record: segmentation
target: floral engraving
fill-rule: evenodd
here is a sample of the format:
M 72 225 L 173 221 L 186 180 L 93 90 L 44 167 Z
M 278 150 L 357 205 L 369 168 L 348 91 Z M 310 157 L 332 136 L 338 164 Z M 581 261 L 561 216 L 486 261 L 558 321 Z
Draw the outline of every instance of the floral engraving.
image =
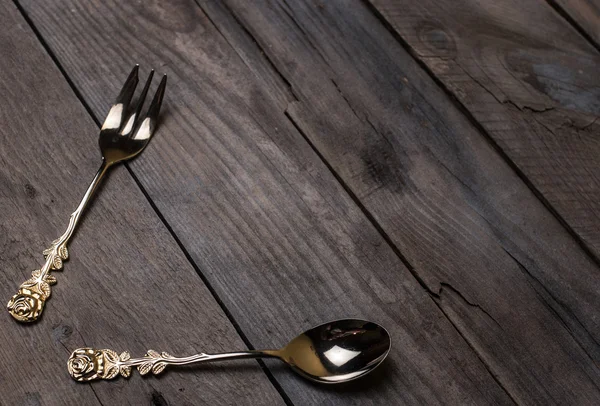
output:
M 22 322 L 32 322 L 37 320 L 41 315 L 46 301 L 51 294 L 51 290 L 50 286 L 57 282 L 56 278 L 48 273 L 52 270 L 61 270 L 64 260 L 68 260 L 68 251 L 65 245 L 61 244 L 59 240 L 55 240 L 52 244 L 52 246 L 43 252 L 46 259 L 46 263 L 42 269 L 33 271 L 31 278 L 21 284 L 17 293 L 10 300 L 7 305 L 8 310 L 15 319 Z
M 166 352 L 160 353 L 153 350 L 148 350 L 145 356 L 141 358 L 132 359 L 129 353 L 126 351 L 118 355 L 115 351 L 107 349 L 98 350 L 90 348 L 81 348 L 74 351 L 71 355 L 67 363 L 68 370 L 73 379 L 81 382 L 85 382 L 98 379 L 112 379 L 119 375 L 128 378 L 131 374 L 132 367 L 137 366 L 138 371 L 141 375 L 145 375 L 151 372 L 156 375 L 162 372 L 170 361 L 177 360 Z

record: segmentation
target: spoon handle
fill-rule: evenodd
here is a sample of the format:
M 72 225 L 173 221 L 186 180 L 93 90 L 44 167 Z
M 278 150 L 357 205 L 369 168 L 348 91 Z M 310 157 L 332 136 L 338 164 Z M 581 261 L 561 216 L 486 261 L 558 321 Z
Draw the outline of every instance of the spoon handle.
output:
M 39 319 L 43 311 L 45 302 L 49 297 L 51 293 L 50 285 L 56 284 L 56 278 L 50 274 L 50 270 L 62 270 L 63 262 L 68 259 L 67 243 L 72 235 L 83 212 L 104 175 L 109 167 L 103 159 L 102 164 L 96 174 L 76 210 L 71 214 L 68 227 L 64 233 L 57 239 L 52 242 L 50 247 L 42 252 L 46 260 L 42 268 L 32 272 L 32 277 L 20 285 L 17 293 L 10 300 L 7 306 L 8 310 L 14 319 L 21 322 L 32 322 Z
M 127 378 L 131 375 L 132 367 L 136 367 L 141 375 L 145 375 L 151 372 L 155 375 L 159 374 L 169 365 L 181 365 L 222 360 L 233 360 L 269 357 L 277 357 L 277 351 L 268 350 L 264 351 L 246 351 L 215 354 L 201 353 L 186 357 L 175 357 L 165 352 L 159 352 L 149 349 L 143 358 L 132 358 L 127 350 L 119 355 L 115 351 L 107 349 L 79 348 L 72 353 L 67 363 L 68 371 L 73 379 L 80 382 L 85 382 L 98 379 L 112 379 L 120 375 Z

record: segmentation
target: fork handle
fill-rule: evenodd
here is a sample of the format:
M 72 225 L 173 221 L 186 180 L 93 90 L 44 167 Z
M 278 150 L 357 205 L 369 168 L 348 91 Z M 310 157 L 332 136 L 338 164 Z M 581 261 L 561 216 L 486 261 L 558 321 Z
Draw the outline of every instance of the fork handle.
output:
M 32 322 L 39 319 L 44 308 L 45 302 L 49 297 L 51 293 L 50 285 L 56 284 L 56 278 L 50 274 L 50 270 L 62 270 L 63 262 L 68 259 L 67 243 L 71 237 L 82 214 L 102 179 L 110 166 L 103 158 L 102 163 L 76 210 L 71 214 L 67 230 L 57 239 L 52 242 L 50 247 L 42 252 L 46 260 L 42 268 L 32 272 L 32 277 L 20 285 L 17 293 L 10 300 L 7 306 L 8 310 L 15 320 L 22 322 Z
M 149 349 L 143 358 L 131 358 L 129 352 L 125 351 L 118 355 L 115 351 L 107 349 L 79 348 L 72 353 L 67 363 L 68 370 L 72 378 L 80 382 L 85 382 L 100 379 L 112 379 L 120 375 L 127 378 L 131 375 L 132 367 L 136 367 L 141 375 L 145 375 L 151 372 L 156 375 L 160 373 L 169 365 L 182 365 L 223 360 L 229 360 L 246 359 L 267 357 L 272 358 L 279 358 L 278 351 L 274 350 L 257 351 L 253 350 L 216 354 L 209 354 L 201 353 L 187 357 L 175 357 L 165 352 L 160 353 Z

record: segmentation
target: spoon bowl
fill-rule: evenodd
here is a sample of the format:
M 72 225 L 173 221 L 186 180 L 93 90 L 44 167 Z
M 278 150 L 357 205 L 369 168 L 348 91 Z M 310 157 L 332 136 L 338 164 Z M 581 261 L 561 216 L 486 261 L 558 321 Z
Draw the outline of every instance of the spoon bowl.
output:
M 346 382 L 363 376 L 377 367 L 387 356 L 391 348 L 391 342 L 389 334 L 384 328 L 372 322 L 353 319 L 343 319 L 319 325 L 301 334 L 280 350 L 275 351 L 273 355 L 290 365 L 297 372 L 308 379 L 322 383 L 337 383 Z

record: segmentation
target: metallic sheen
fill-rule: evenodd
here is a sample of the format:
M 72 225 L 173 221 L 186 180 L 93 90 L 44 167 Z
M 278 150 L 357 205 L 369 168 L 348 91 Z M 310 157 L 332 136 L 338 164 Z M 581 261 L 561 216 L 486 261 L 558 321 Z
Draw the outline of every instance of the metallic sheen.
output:
M 19 286 L 18 293 L 11 298 L 7 306 L 10 313 L 16 320 L 23 322 L 32 322 L 38 320 L 51 293 L 50 285 L 56 283 L 56 278 L 50 274 L 50 270 L 62 270 L 63 262 L 68 259 L 67 243 L 71 237 L 83 212 L 105 174 L 111 166 L 119 162 L 132 158 L 140 153 L 147 145 L 154 131 L 166 86 L 166 74 L 162 79 L 145 117 L 141 120 L 140 113 L 152 79 L 153 70 L 150 74 L 138 101 L 137 105 L 127 116 L 129 105 L 138 82 L 138 66 L 136 65 L 128 77 L 115 103 L 111 108 L 100 131 L 99 144 L 102 155 L 102 163 L 100 167 L 77 208 L 71 215 L 67 229 L 60 237 L 52 242 L 50 247 L 43 252 L 46 261 L 42 268 L 33 272 L 32 277 Z
M 136 367 L 141 375 L 161 373 L 169 365 L 182 365 L 223 360 L 232 360 L 254 358 L 277 358 L 288 364 L 301 375 L 311 380 L 322 383 L 341 383 L 361 377 L 376 368 L 387 356 L 391 347 L 390 336 L 384 328 L 372 322 L 352 319 L 344 319 L 323 324 L 306 331 L 295 338 L 283 348 L 278 350 L 246 351 L 217 354 L 208 354 L 202 353 L 186 357 L 175 357 L 167 353 L 150 350 L 141 358 L 131 358 L 129 352 L 122 352 L 119 356 L 115 351 L 107 349 L 98 350 L 90 348 L 81 348 L 74 351 L 68 360 L 67 367 L 73 379 L 83 382 L 99 379 L 112 379 L 119 375 L 130 377 L 132 367 Z

